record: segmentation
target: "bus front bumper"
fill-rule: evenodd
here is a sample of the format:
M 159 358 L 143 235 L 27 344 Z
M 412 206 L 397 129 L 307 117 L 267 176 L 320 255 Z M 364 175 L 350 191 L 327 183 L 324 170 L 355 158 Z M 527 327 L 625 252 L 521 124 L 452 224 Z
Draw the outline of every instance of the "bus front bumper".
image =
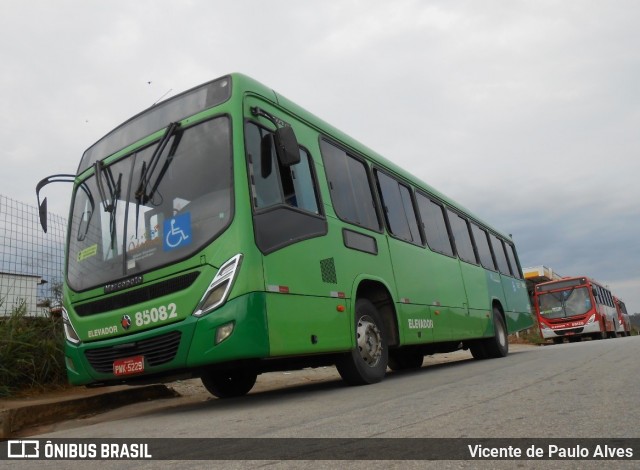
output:
M 601 329 L 599 323 L 595 321 L 589 322 L 591 323 L 586 322 L 582 325 L 575 325 L 576 322 L 570 326 L 561 325 L 559 328 L 551 328 L 541 323 L 541 328 L 540 328 L 542 336 L 545 339 L 562 338 L 577 335 L 590 335 L 596 333 L 600 333 Z
M 76 345 L 67 342 L 65 351 L 68 380 L 75 385 L 104 385 L 120 383 L 151 382 L 161 382 L 174 376 L 193 375 L 210 365 L 241 360 L 263 358 L 269 355 L 268 335 L 265 308 L 265 293 L 255 292 L 232 299 L 212 312 L 200 318 L 190 316 L 179 322 L 127 336 Z M 126 366 L 128 361 L 139 361 L 144 370 L 115 375 L 116 363 Z M 225 335 L 218 334 L 219 329 L 224 329 Z

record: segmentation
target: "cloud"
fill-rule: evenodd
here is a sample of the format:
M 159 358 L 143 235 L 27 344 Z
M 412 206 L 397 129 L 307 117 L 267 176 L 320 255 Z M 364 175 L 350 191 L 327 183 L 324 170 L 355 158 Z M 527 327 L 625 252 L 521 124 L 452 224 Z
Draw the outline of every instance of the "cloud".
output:
M 279 0 L 271 2 L 147 1 L 89 2 L 30 0 L 4 3 L 0 17 L 0 41 L 5 44 L 0 82 L 0 139 L 2 143 L 3 195 L 34 203 L 33 187 L 40 178 L 53 173 L 74 172 L 82 152 L 108 131 L 158 100 L 234 70 L 257 78 L 474 211 L 501 230 L 514 235 L 522 258 L 533 264 L 548 264 L 563 274 L 585 274 L 617 283 L 638 279 L 632 260 L 638 253 L 640 187 L 636 182 L 640 169 L 640 96 L 636 90 L 640 75 L 640 30 L 635 26 L 640 7 L 636 2 L 552 1 L 325 1 L 316 3 Z M 47 188 L 53 210 L 66 216 L 70 196 L 67 190 Z M 631 294 L 626 303 L 640 310 L 640 294 Z

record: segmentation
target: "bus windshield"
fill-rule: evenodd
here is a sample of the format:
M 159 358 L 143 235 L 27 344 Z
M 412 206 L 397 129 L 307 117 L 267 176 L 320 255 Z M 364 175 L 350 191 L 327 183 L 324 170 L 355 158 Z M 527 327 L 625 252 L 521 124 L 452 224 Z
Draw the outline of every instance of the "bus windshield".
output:
M 592 307 L 590 296 L 587 287 L 579 287 L 566 290 L 545 293 L 538 296 L 539 308 L 541 316 L 549 319 L 569 317 L 586 314 Z
M 160 153 L 158 142 L 135 152 L 107 166 L 99 162 L 94 166 L 96 171 L 75 189 L 69 240 L 67 275 L 69 286 L 77 292 L 147 271 L 189 256 L 221 233 L 232 220 L 232 191 L 230 125 L 229 118 L 222 116 L 166 135 L 168 140 Z M 142 190 L 140 182 L 146 179 L 150 182 Z

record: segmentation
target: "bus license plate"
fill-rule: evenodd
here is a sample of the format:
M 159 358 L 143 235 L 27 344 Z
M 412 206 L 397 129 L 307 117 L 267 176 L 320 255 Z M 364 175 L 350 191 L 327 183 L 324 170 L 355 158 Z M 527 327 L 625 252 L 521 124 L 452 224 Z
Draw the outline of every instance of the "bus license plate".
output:
M 127 358 L 114 361 L 113 366 L 113 371 L 114 375 L 119 376 L 136 374 L 144 372 L 144 356 L 137 356 L 135 357 Z

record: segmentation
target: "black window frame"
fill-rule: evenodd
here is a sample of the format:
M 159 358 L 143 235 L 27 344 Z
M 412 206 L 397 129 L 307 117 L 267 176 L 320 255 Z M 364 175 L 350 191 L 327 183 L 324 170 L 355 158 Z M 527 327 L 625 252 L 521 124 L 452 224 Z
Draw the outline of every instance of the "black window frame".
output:
M 310 177 L 314 186 L 318 213 L 311 211 L 302 207 L 292 205 L 287 203 L 282 192 L 281 182 L 279 182 L 282 197 L 280 202 L 264 207 L 257 208 L 254 199 L 255 195 L 254 186 L 253 161 L 249 161 L 249 152 L 247 126 L 250 124 L 256 126 L 258 130 L 273 133 L 274 131 L 253 119 L 245 117 L 243 124 L 244 155 L 247 174 L 247 182 L 252 210 L 254 237 L 256 245 L 261 252 L 266 255 L 302 241 L 318 237 L 325 236 L 328 232 L 328 224 L 324 208 L 319 181 L 315 166 L 316 162 L 312 152 L 306 147 L 298 144 L 299 148 L 308 158 Z M 277 164 L 272 171 L 280 171 L 280 166 Z
M 507 257 L 507 260 L 511 266 L 512 262 L 512 260 L 516 265 L 511 267 L 513 277 L 522 280 L 523 276 L 522 269 L 520 268 L 519 261 L 515 247 L 515 244 L 507 240 L 503 239 L 504 246 Z M 511 252 L 511 257 L 509 255 Z M 511 258 L 513 256 L 513 260 Z
M 251 201 L 252 213 L 257 214 L 272 210 L 276 207 L 285 207 L 309 215 L 318 217 L 324 219 L 326 218 L 319 182 L 315 166 L 315 160 L 311 151 L 306 147 L 299 144 L 299 149 L 306 154 L 309 167 L 309 172 L 314 188 L 317 209 L 317 213 L 299 206 L 295 206 L 286 203 L 286 198 L 283 192 L 282 184 L 279 185 L 282 202 L 263 207 L 258 207 L 255 203 L 255 185 L 253 168 L 251 168 L 252 163 L 248 159 L 247 133 L 246 128 L 247 124 L 255 125 L 261 132 L 261 138 L 264 137 L 263 131 L 273 135 L 276 132 L 256 120 L 245 118 L 244 123 L 243 131 L 245 150 L 245 157 L 248 173 L 249 193 L 251 197 Z M 278 161 L 272 171 L 280 171 L 280 166 Z M 275 161 L 278 158 L 274 156 Z M 260 158 L 259 154 L 256 158 Z
M 473 239 L 473 243 L 476 250 L 476 254 L 479 260 L 481 266 L 486 269 L 496 272 L 498 271 L 491 247 L 488 230 L 481 225 L 475 222 L 470 220 L 471 230 L 472 235 Z M 486 243 L 486 247 L 488 250 L 488 255 L 491 260 L 492 266 L 486 266 L 483 261 L 483 258 L 480 253 L 480 249 L 476 240 L 477 240 L 476 234 L 474 231 L 474 227 L 481 231 L 484 236 L 484 239 Z
M 373 171 L 379 203 L 387 231 L 390 236 L 401 241 L 417 246 L 424 247 L 426 242 L 418 212 L 413 188 L 410 184 L 391 174 L 386 170 L 374 164 Z M 388 214 L 387 207 L 378 174 L 381 174 L 385 177 L 390 179 L 398 185 L 400 197 L 404 215 L 407 221 L 407 228 L 412 239 L 410 240 L 394 232 L 392 229 Z M 413 218 L 417 232 L 418 240 L 413 241 L 413 231 L 409 222 L 409 218 L 410 214 L 407 214 L 405 201 L 403 200 L 400 188 L 406 189 L 409 195 Z
M 492 243 L 490 243 L 494 257 L 494 261 L 495 261 L 498 272 L 502 274 L 510 277 L 514 277 L 512 273 L 511 274 L 511 269 L 506 252 L 504 248 L 504 241 L 502 237 L 493 232 L 489 232 L 489 236 Z M 495 252 L 495 248 L 491 237 L 493 237 L 499 242 L 502 252 L 506 266 L 509 272 L 504 272 L 500 264 L 497 256 Z
M 454 259 L 456 256 L 455 246 L 453 242 L 451 230 L 448 219 L 446 216 L 446 210 L 447 206 L 432 196 L 425 192 L 419 189 L 415 191 L 416 208 L 418 216 L 425 242 L 425 246 L 431 251 Z M 439 207 L 442 217 L 451 253 L 444 252 L 432 247 L 429 243 L 427 233 L 427 226 L 420 210 L 420 204 L 418 198 L 422 197 L 431 203 Z
M 368 160 L 359 154 L 347 148 L 343 145 L 325 135 L 319 135 L 319 144 L 320 154 L 324 169 L 327 186 L 329 193 L 333 210 L 339 220 L 352 226 L 357 228 L 371 231 L 380 234 L 384 234 L 383 215 L 381 209 L 372 172 L 371 164 Z M 377 227 L 371 227 L 346 218 L 340 212 L 333 196 L 334 190 L 328 171 L 327 160 L 323 148 L 323 144 L 330 145 L 345 153 L 346 156 L 363 165 L 365 172 L 373 206 Z
M 458 258 L 459 259 L 464 262 L 475 265 L 480 265 L 480 264 L 474 242 L 471 232 L 468 218 L 451 207 L 446 207 L 446 215 L 449 220 L 449 224 L 453 240 L 453 244 L 455 248 L 455 252 Z M 474 258 L 474 260 L 470 260 L 462 257 L 459 250 L 458 245 L 457 239 L 452 223 L 451 219 L 451 215 L 458 217 L 464 224 L 468 238 Z

